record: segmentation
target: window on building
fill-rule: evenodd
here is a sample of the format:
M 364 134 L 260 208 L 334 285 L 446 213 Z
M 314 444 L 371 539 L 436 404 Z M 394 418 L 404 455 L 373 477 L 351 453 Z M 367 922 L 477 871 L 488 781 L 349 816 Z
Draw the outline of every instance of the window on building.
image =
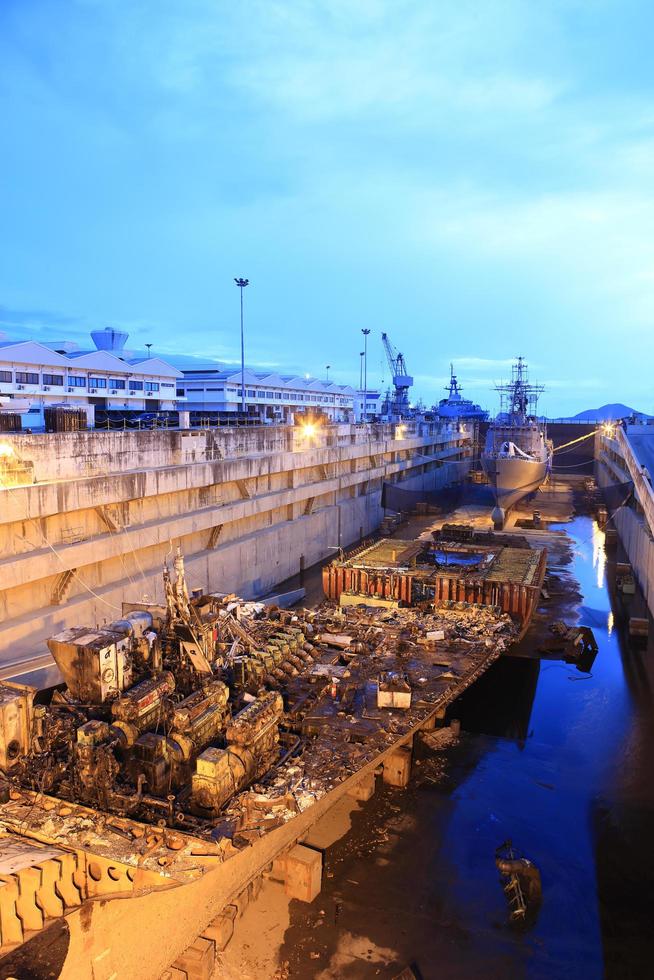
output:
M 162 382 L 161 385 L 162 388 L 173 388 L 176 386 L 172 383 Z
M 287 392 L 283 393 L 283 399 L 286 400 L 290 400 L 291 396 L 290 393 L 285 393 Z
M 122 390 L 126 388 L 126 381 L 123 379 L 109 378 L 109 387 L 115 389 L 120 389 Z
M 248 389 L 247 392 L 248 397 L 255 397 L 257 396 L 257 392 L 254 390 L 252 390 Z
M 265 394 L 265 396 L 269 398 L 273 398 L 274 397 L 274 393 L 271 391 L 266 391 Z
M 43 374 L 42 380 L 44 385 L 55 386 L 63 386 L 64 382 L 64 375 Z
M 0 382 L 12 382 L 13 378 L 12 371 L 1 370 L 0 373 Z
M 274 395 L 275 399 L 281 400 L 282 398 L 282 393 L 280 392 L 275 392 Z
M 184 397 L 185 395 L 185 390 L 183 389 L 178 388 L 176 391 L 176 396 L 179 397 Z
M 107 388 L 107 378 L 95 377 L 89 376 L 88 381 L 89 387 L 102 388 Z
M 158 392 L 161 385 L 157 382 L 145 382 L 145 392 Z
M 16 382 L 24 384 L 39 384 L 39 377 L 38 373 L 26 372 L 16 372 Z
M 266 396 L 266 392 L 264 391 L 259 390 L 258 392 L 257 390 L 257 397 L 261 398 L 265 398 Z
M 67 381 L 68 386 L 73 387 L 85 387 L 87 382 L 86 377 L 82 376 L 68 376 Z
M 143 391 L 143 381 L 130 380 L 129 385 L 129 389 L 137 391 Z

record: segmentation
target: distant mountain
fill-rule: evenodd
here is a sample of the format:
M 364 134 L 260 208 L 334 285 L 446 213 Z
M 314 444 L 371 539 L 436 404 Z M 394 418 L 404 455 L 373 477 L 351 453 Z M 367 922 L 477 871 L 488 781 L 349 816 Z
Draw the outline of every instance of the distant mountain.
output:
M 621 403 L 613 403 L 604 405 L 598 408 L 585 410 L 571 417 L 574 421 L 582 421 L 597 422 L 610 421 L 625 418 L 631 416 L 646 418 L 647 415 Z

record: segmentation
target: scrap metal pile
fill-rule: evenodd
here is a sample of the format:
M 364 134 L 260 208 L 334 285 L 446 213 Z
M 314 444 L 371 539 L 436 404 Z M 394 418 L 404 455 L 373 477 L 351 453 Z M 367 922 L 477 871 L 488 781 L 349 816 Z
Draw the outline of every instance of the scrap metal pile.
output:
M 442 710 L 480 676 L 519 635 L 519 625 L 497 609 L 453 602 L 450 607 L 428 612 L 423 610 L 322 606 L 315 613 L 304 610 L 296 615 L 310 637 L 316 662 L 303 673 L 288 680 L 284 686 L 287 730 L 298 736 L 298 749 L 258 784 L 234 798 L 224 813 L 233 833 L 248 841 L 307 809 L 341 783 L 357 774 L 437 711 Z
M 0 685 L 0 789 L 6 802 L 27 791 L 34 802 L 53 797 L 109 814 L 216 840 L 227 838 L 240 846 L 306 809 L 340 783 L 357 773 L 425 719 L 452 701 L 516 638 L 520 626 L 496 608 L 452 602 L 433 610 L 322 606 L 315 610 L 283 610 L 222 595 L 188 594 L 182 556 L 177 554 L 173 573 L 164 568 L 165 605 L 126 604 L 123 619 L 101 628 L 71 627 L 48 642 L 65 683 L 46 691 L 7 682 Z

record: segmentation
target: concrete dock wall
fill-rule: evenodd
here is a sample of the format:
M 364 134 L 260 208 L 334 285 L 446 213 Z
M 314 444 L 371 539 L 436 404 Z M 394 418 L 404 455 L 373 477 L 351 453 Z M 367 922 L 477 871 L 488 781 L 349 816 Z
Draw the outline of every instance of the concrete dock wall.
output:
M 644 461 L 640 460 L 629 437 L 629 427 L 625 430 L 619 427 L 611 434 L 599 433 L 596 441 L 597 475 L 598 484 L 602 487 L 633 481 L 635 494 L 627 504 L 612 511 L 612 519 L 647 602 L 650 613 L 654 616 L 654 491 L 650 482 L 643 473 Z M 634 431 L 642 442 L 642 434 L 647 430 L 642 426 L 636 426 Z M 652 438 L 654 444 L 654 431 Z
M 384 481 L 399 483 L 409 489 L 434 489 L 464 478 L 472 457 L 472 431 L 458 425 L 329 425 L 310 437 L 294 426 L 186 431 L 98 432 L 5 436 L 5 473 L 0 472 L 0 662 L 22 661 L 43 652 L 46 637 L 72 623 L 103 623 L 120 617 L 122 601 L 162 600 L 161 570 L 164 559 L 179 545 L 184 553 L 191 585 L 214 591 L 235 591 L 250 597 L 259 596 L 299 571 L 301 559 L 305 568 L 377 529 L 382 519 L 381 492 Z

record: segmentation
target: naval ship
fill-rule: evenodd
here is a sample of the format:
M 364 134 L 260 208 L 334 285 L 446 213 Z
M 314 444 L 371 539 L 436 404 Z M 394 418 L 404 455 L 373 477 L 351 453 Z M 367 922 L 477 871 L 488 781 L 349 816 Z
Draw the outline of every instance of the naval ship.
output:
M 451 373 L 449 386 L 445 389 L 448 393 L 448 397 L 440 400 L 435 410 L 440 419 L 464 419 L 486 421 L 489 414 L 479 406 L 468 399 L 463 398 L 461 392 L 462 390 L 458 383 L 457 377 L 454 372 L 453 364 L 450 364 Z
M 494 493 L 496 504 L 491 515 L 496 524 L 503 524 L 507 511 L 521 499 L 538 488 L 548 476 L 551 468 L 553 445 L 547 438 L 545 425 L 539 421 L 536 414 L 538 398 L 544 389 L 542 385 L 532 384 L 528 381 L 527 363 L 519 356 L 512 368 L 511 382 L 496 387 L 501 399 L 500 412 L 488 429 L 481 461 Z

